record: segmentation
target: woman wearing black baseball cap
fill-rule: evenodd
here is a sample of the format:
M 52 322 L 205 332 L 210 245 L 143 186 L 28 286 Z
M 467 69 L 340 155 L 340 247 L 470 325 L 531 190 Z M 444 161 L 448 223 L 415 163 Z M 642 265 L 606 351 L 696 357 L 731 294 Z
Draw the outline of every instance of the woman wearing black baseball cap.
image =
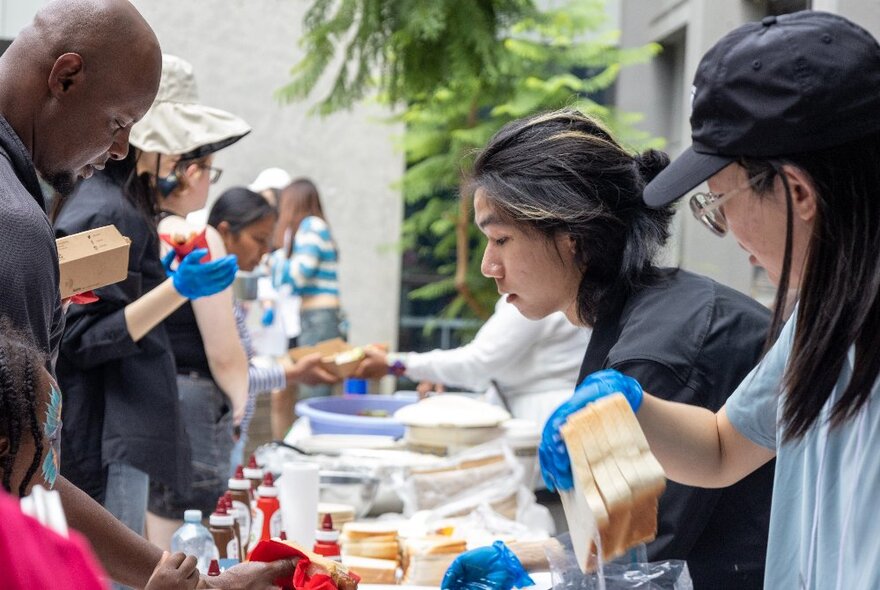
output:
M 779 287 L 772 336 L 780 335 L 762 360 L 717 414 L 642 394 L 637 382 L 620 374 L 614 389 L 627 391 L 651 445 L 672 480 L 700 487 L 730 486 L 776 456 L 776 470 L 764 588 L 880 588 L 880 514 L 875 500 L 880 480 L 880 302 L 880 46 L 869 33 L 838 15 L 804 11 L 742 26 L 724 37 L 704 57 L 695 76 L 692 117 L 693 146 L 645 187 L 644 202 L 662 208 L 707 180 L 710 191 L 693 194 L 689 203 L 694 214 L 716 235 L 732 234 L 755 263 L 764 267 Z M 564 451 L 547 447 L 541 465 L 547 477 L 565 476 Z M 783 302 L 791 288 L 799 298 L 791 319 L 785 324 Z

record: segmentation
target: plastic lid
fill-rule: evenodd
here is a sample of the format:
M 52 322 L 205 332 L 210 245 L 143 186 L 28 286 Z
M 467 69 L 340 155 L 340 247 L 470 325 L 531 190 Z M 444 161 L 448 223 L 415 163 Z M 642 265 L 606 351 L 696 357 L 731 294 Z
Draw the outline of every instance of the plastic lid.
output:
M 343 394 L 366 394 L 368 387 L 367 379 L 355 378 L 345 378 L 343 386 Z
M 234 518 L 227 510 L 226 501 L 224 497 L 220 497 L 218 500 L 217 505 L 214 512 L 210 515 L 209 520 L 210 525 L 215 526 L 233 526 Z
M 333 528 L 333 522 L 331 514 L 325 514 L 322 520 L 321 528 L 316 530 L 315 535 L 316 540 L 323 541 L 337 541 L 341 533 Z
M 243 470 L 243 474 L 245 478 L 250 479 L 261 479 L 263 476 L 263 470 L 257 463 L 254 455 L 251 455 L 248 462 L 247 466 Z
M 230 490 L 251 490 L 251 482 L 244 477 L 243 469 L 242 465 L 238 465 L 235 471 L 234 477 L 228 480 L 228 486 Z
M 263 478 L 263 484 L 258 487 L 257 492 L 260 497 L 278 497 L 278 490 L 274 486 L 274 480 L 271 472 L 266 472 Z
M 184 522 L 190 522 L 201 523 L 202 519 L 202 514 L 201 510 L 195 509 L 189 509 L 184 512 Z

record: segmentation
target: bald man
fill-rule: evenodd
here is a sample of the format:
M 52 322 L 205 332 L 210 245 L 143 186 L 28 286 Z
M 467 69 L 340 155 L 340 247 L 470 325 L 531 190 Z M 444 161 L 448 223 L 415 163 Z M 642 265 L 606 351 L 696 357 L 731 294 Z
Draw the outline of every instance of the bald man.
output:
M 0 314 L 26 333 L 54 360 L 63 327 L 57 256 L 53 231 L 47 217 L 38 175 L 62 195 L 69 194 L 78 178 L 87 178 L 111 159 L 122 159 L 127 153 L 130 127 L 146 113 L 157 93 L 162 64 L 159 43 L 149 25 L 127 0 L 58 0 L 47 4 L 0 58 L 0 233 L 5 243 L 0 259 Z M 107 571 L 116 581 L 143 588 L 163 552 L 124 526 L 93 500 L 60 476 L 56 482 L 70 525 L 87 536 Z M 243 564 L 220 577 L 200 580 L 200 587 L 268 588 L 275 577 L 292 574 L 294 563 L 285 561 L 272 564 Z M 10 451 L 0 448 L 0 456 Z

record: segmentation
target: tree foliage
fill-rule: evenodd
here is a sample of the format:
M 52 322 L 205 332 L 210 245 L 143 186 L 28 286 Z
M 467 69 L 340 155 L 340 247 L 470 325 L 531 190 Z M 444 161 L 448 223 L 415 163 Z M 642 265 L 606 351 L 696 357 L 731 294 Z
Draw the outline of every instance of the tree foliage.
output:
M 414 298 L 437 298 L 457 291 L 458 295 L 443 313 L 451 317 L 487 317 L 497 296 L 493 284 L 482 277 L 478 269 L 485 240 L 470 221 L 469 198 L 459 198 L 458 188 L 476 153 L 504 123 L 542 111 L 570 106 L 602 119 L 624 143 L 638 149 L 661 143 L 634 129 L 639 116 L 617 112 L 594 99 L 612 86 L 621 68 L 650 59 L 660 48 L 653 44 L 636 48 L 620 48 L 617 31 L 607 29 L 607 13 L 604 0 L 574 0 L 561 6 L 541 9 L 529 0 L 313 0 L 305 19 L 304 58 L 292 68 L 292 81 L 280 91 L 284 100 L 299 100 L 311 96 L 319 80 L 326 76 L 331 80 L 330 90 L 318 101 L 318 112 L 327 113 L 346 108 L 372 92 L 389 103 L 403 107 L 399 118 L 407 125 L 403 145 L 408 166 L 401 183 L 404 197 L 413 212 L 403 223 L 403 246 L 427 248 L 433 259 L 451 261 L 437 269 L 446 278 L 410 293 Z

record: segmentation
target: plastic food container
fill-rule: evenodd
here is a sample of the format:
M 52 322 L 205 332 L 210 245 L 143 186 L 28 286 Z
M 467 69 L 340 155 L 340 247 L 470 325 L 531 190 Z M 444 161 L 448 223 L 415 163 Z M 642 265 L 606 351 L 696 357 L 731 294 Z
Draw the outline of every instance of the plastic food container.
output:
M 295 407 L 297 415 L 308 418 L 312 434 L 357 434 L 402 437 L 404 433 L 404 426 L 393 417 L 394 412 L 416 401 L 410 398 L 401 398 L 384 395 L 357 395 L 354 396 L 310 398 L 298 402 Z

